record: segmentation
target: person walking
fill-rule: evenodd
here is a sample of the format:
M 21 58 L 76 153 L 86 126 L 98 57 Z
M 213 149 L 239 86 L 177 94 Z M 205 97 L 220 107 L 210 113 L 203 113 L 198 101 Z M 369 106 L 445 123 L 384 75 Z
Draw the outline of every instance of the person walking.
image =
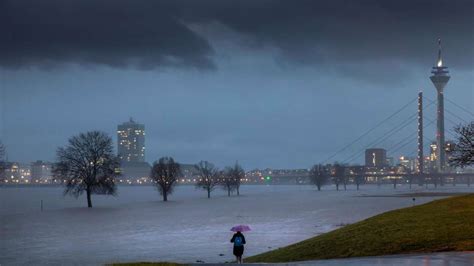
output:
M 244 235 L 239 231 L 237 231 L 233 236 L 230 242 L 234 244 L 233 247 L 233 253 L 236 257 L 237 263 L 242 263 L 242 257 L 244 250 L 244 246 L 246 243 L 246 241 Z

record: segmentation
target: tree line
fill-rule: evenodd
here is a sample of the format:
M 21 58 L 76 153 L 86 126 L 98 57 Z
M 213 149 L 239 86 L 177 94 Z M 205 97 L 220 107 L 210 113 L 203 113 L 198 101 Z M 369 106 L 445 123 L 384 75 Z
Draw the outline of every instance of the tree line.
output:
M 88 207 L 92 207 L 92 194 L 115 195 L 117 191 L 116 178 L 120 176 L 120 160 L 114 152 L 112 138 L 104 132 L 96 131 L 91 131 L 74 136 L 69 139 L 66 146 L 58 148 L 56 153 L 57 159 L 53 166 L 53 176 L 64 181 L 65 188 L 64 193 L 77 197 L 85 193 L 87 200 Z M 245 176 L 243 168 L 237 163 L 233 166 L 219 169 L 207 161 L 201 161 L 194 166 L 198 181 L 196 187 L 205 190 L 209 199 L 215 189 L 220 187 L 227 191 L 229 197 L 234 190 L 239 196 L 241 181 Z M 151 178 L 165 201 L 167 201 L 182 173 L 180 164 L 171 157 L 163 157 L 154 163 L 150 174 Z M 457 167 L 466 167 L 474 165 L 474 121 L 462 126 L 455 127 L 457 137 L 455 149 L 451 156 L 450 164 Z M 312 167 L 310 171 L 310 177 L 312 182 L 319 190 L 332 179 L 338 191 L 341 185 L 345 190 L 350 180 L 343 165 L 336 164 L 331 167 L 319 164 Z M 355 173 L 351 173 L 352 181 L 358 187 L 364 183 L 364 174 L 355 168 Z M 5 147 L 0 141 L 0 161 L 4 161 Z M 1 162 L 0 164 L 0 177 L 3 170 Z
M 116 178 L 120 176 L 120 161 L 118 156 L 114 154 L 112 138 L 103 132 L 97 131 L 86 132 L 69 138 L 67 146 L 58 148 L 56 153 L 57 161 L 53 166 L 53 176 L 64 181 L 65 188 L 64 195 L 68 194 L 77 197 L 85 193 L 88 207 L 92 208 L 92 194 L 115 195 L 117 191 Z M 205 190 L 209 199 L 212 193 L 218 186 L 227 191 L 229 197 L 234 190 L 240 196 L 240 189 L 241 181 L 245 176 L 245 172 L 241 166 L 237 163 L 233 166 L 220 170 L 211 163 L 207 161 L 201 161 L 193 166 L 198 180 L 195 187 Z M 163 157 L 153 163 L 150 175 L 153 182 L 162 196 L 163 201 L 168 201 L 168 196 L 172 194 L 178 180 L 182 176 L 181 165 L 171 157 Z
M 337 163 L 333 165 L 325 165 L 319 164 L 312 166 L 309 172 L 309 177 L 312 184 L 316 185 L 319 192 L 322 187 L 332 181 L 335 185 L 338 191 L 342 184 L 344 190 L 347 190 L 347 186 L 350 181 L 349 176 L 346 172 L 346 167 Z M 361 169 L 360 172 L 356 172 L 352 177 L 354 185 L 355 183 L 358 191 L 360 186 L 360 185 L 364 183 L 365 179 Z

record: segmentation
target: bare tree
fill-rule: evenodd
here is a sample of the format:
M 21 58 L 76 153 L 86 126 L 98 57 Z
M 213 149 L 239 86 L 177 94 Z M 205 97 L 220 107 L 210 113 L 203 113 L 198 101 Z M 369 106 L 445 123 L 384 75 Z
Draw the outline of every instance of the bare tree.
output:
M 1 141 L 0 142 L 0 182 L 3 182 L 5 177 L 4 178 L 6 165 L 5 158 L 5 147 Z
M 336 163 L 333 167 L 333 182 L 335 183 L 337 191 L 338 189 L 339 191 L 339 185 L 344 182 L 345 176 L 345 167 Z
M 66 188 L 64 194 L 70 194 L 77 197 L 86 192 L 88 208 L 92 208 L 91 194 L 97 194 L 116 195 L 116 189 L 115 178 L 120 175 L 119 168 L 120 166 L 118 157 L 113 153 L 113 140 L 105 133 L 97 131 L 86 132 L 69 138 L 68 145 L 58 148 L 57 153 L 57 161 L 53 166 L 53 173 L 54 177 L 65 181 Z
M 309 173 L 310 179 L 313 184 L 317 186 L 318 191 L 320 191 L 322 186 L 326 184 L 328 182 L 330 175 L 328 168 L 320 164 L 319 165 L 315 165 L 311 168 Z
M 233 168 L 229 167 L 226 167 L 224 171 L 220 171 L 219 173 L 220 179 L 220 183 L 223 189 L 227 191 L 229 197 L 231 196 L 231 192 L 235 190 L 236 190 L 235 179 L 234 181 L 233 172 Z
M 397 184 L 398 180 L 398 178 L 396 177 L 392 178 L 391 179 L 393 184 L 393 188 L 396 189 Z
M 161 157 L 158 161 L 154 163 L 151 172 L 151 177 L 160 192 L 163 197 L 163 201 L 168 201 L 168 195 L 172 194 L 175 185 L 179 175 L 181 174 L 181 169 L 179 163 L 175 162 L 172 157 Z
M 365 178 L 363 174 L 356 174 L 358 175 L 354 176 L 354 182 L 356 185 L 356 189 L 359 190 L 360 185 L 364 183 L 365 182 Z
M 227 174 L 231 179 L 233 183 L 234 189 L 236 190 L 238 197 L 240 194 L 240 189 L 241 181 L 244 177 L 245 179 L 245 172 L 241 166 L 240 166 L 237 161 L 233 167 L 229 167 L 227 171 Z
M 457 139 L 454 150 L 451 154 L 449 162 L 452 166 L 457 167 L 465 167 L 469 166 L 474 165 L 474 120 L 468 124 L 463 126 L 461 125 L 456 127 L 455 131 L 457 134 Z
M 198 172 L 199 176 L 198 182 L 196 183 L 196 187 L 206 190 L 208 198 L 210 198 L 211 194 L 211 193 L 219 183 L 219 178 L 218 169 L 211 163 L 207 161 L 200 161 L 199 163 L 194 166 L 195 170 Z
M 5 160 L 5 155 L 6 151 L 5 147 L 1 141 L 0 142 L 0 162 L 6 161 Z
M 353 180 L 356 185 L 357 190 L 359 190 L 360 185 L 364 183 L 365 181 L 365 172 L 364 167 L 357 167 L 354 172 L 354 175 Z
M 345 175 L 345 172 L 342 178 L 342 181 L 344 189 L 345 190 L 347 190 L 347 185 L 349 181 L 349 176 Z

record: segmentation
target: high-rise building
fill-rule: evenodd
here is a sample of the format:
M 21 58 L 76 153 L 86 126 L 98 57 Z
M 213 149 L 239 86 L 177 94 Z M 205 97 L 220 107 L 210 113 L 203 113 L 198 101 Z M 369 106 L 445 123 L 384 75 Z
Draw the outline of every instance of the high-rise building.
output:
M 430 145 L 430 160 L 432 163 L 433 161 L 435 165 L 438 158 L 438 148 L 437 150 L 438 145 L 437 142 L 432 142 Z
M 136 179 L 136 181 L 150 177 L 151 166 L 145 161 L 145 125 L 137 123 L 131 117 L 128 122 L 118 125 L 117 129 L 118 147 L 118 153 L 121 163 L 121 178 L 125 180 Z
M 145 125 L 137 123 L 131 118 L 128 122 L 118 125 L 117 129 L 118 149 L 118 155 L 122 163 L 123 162 L 145 162 Z
M 383 167 L 387 165 L 387 161 L 386 150 L 381 148 L 373 148 L 369 149 L 366 149 L 365 154 L 365 166 L 370 167 Z
M 456 143 L 453 141 L 449 140 L 445 142 L 445 146 L 446 162 L 445 170 L 446 172 L 450 172 L 454 170 L 455 168 L 456 167 L 451 167 L 449 163 L 452 158 L 453 154 L 454 151 L 456 147 Z
M 434 74 L 430 78 L 435 87 L 437 91 L 437 124 L 436 141 L 437 147 L 445 147 L 444 117 L 444 89 L 450 78 L 449 74 L 448 67 L 443 65 L 443 62 L 441 54 L 441 41 L 439 38 L 438 43 L 439 44 L 438 59 L 436 65 L 432 69 L 431 73 Z M 446 165 L 445 149 L 439 148 L 436 155 L 437 158 L 436 169 L 439 172 L 443 172 Z

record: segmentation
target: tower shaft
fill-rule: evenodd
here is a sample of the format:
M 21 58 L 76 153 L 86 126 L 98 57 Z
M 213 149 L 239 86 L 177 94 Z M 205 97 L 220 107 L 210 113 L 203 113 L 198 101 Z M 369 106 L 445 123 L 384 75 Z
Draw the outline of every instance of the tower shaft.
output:
M 437 168 L 439 172 L 443 172 L 444 169 L 446 164 L 445 157 L 445 142 L 444 115 L 444 95 L 442 90 L 438 90 L 437 93 L 437 131 L 436 135 L 437 147 Z

